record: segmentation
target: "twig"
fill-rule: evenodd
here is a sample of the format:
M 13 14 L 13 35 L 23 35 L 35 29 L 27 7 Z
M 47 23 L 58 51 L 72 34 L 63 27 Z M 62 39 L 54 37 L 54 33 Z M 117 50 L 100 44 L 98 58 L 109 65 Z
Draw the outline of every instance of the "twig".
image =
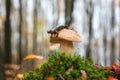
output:
M 65 73 L 68 74 L 73 70 L 73 66 L 72 66 L 69 68 L 68 69 Z
M 61 74 L 57 74 L 58 76 L 61 80 L 65 80 Z

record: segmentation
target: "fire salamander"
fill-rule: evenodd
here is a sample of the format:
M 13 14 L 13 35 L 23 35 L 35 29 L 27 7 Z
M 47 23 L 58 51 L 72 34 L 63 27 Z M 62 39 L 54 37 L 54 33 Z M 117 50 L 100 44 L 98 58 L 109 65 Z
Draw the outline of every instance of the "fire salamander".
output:
M 66 28 L 66 29 L 70 29 L 70 26 L 66 25 L 61 25 L 59 26 L 54 28 L 48 31 L 47 33 L 51 34 L 51 38 L 53 36 L 57 37 L 58 36 L 58 32 L 63 29 Z

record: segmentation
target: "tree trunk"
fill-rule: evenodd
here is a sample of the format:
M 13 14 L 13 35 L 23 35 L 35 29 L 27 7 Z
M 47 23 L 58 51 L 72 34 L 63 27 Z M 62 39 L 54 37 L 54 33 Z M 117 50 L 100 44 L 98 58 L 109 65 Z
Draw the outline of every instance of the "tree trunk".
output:
M 9 12 L 11 12 L 10 16 L 12 17 L 10 17 L 11 23 L 11 52 L 12 50 L 11 59 L 11 63 L 18 63 L 19 59 L 19 48 L 18 50 L 19 46 L 19 39 L 20 41 L 19 34 L 19 21 L 20 23 L 19 14 L 19 0 L 11 0 L 11 11 Z
M 23 54 L 21 54 L 23 58 L 27 53 L 27 25 L 26 18 L 27 14 L 26 13 L 27 7 L 26 6 L 27 4 L 27 0 L 21 0 L 21 17 L 22 15 L 21 22 L 21 52 Z
M 11 4 L 11 0 L 6 0 L 6 16 L 5 29 L 5 55 L 4 53 L 5 57 L 4 55 L 5 63 L 11 63 L 11 28 L 10 24 L 11 26 L 10 21 L 10 12 Z
M 19 27 L 19 32 L 18 30 L 19 34 L 19 45 L 18 43 L 19 47 L 18 45 L 19 54 L 19 58 L 18 63 L 20 64 L 22 60 L 23 55 L 22 50 L 22 34 L 21 36 L 22 30 L 22 4 L 21 0 L 19 0 L 19 20 L 20 18 Z
M 114 30 L 114 38 L 115 40 L 114 41 L 115 45 L 114 50 L 115 52 L 111 54 L 115 54 L 114 57 L 114 61 L 112 62 L 118 62 L 119 64 L 120 60 L 120 0 L 114 0 L 115 6 L 115 14 L 114 12 L 115 16 L 114 14 L 115 18 L 115 22 L 113 30 Z
M 6 16 L 5 17 L 6 13 L 5 9 L 6 3 L 5 5 L 5 0 L 0 0 L 0 6 L 1 4 L 0 11 L 0 63 L 3 63 L 4 61 L 4 56 L 3 58 L 4 54 L 4 31 L 5 25 L 4 24 Z
M 73 6 L 74 0 L 65 0 L 65 22 L 66 20 L 65 24 L 70 26 L 71 22 L 72 24 L 73 18 L 72 19 Z

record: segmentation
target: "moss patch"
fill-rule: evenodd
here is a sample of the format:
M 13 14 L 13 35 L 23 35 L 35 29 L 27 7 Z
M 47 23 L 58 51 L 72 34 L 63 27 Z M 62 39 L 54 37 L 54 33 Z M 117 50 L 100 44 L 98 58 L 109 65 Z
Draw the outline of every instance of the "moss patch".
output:
M 81 70 L 85 71 L 85 72 L 87 75 L 87 80 L 107 80 L 108 76 L 110 72 L 109 70 L 104 70 L 104 69 L 101 65 L 101 67 L 98 68 L 100 69 L 96 68 L 96 66 L 94 64 L 92 59 L 90 58 L 86 59 L 77 54 L 72 55 L 68 55 L 63 53 L 53 53 L 49 55 L 49 58 L 47 62 L 43 64 L 40 68 L 36 69 L 36 71 L 34 72 L 30 71 L 29 73 L 25 74 L 24 78 L 21 80 L 45 80 L 49 77 L 53 77 L 56 80 L 62 80 L 63 77 L 66 80 L 82 80 L 82 77 Z

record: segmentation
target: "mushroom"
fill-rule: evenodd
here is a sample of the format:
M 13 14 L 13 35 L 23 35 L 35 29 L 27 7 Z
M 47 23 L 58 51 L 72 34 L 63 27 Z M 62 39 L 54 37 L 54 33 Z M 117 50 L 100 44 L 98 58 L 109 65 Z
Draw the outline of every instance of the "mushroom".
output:
M 77 32 L 77 31 L 64 28 L 62 30 L 58 31 L 58 36 L 54 37 L 51 37 L 50 40 L 51 43 L 59 43 L 60 45 L 59 52 L 71 54 L 72 54 L 76 51 L 74 51 L 73 42 L 77 42 L 81 41 L 81 39 L 78 33 Z

